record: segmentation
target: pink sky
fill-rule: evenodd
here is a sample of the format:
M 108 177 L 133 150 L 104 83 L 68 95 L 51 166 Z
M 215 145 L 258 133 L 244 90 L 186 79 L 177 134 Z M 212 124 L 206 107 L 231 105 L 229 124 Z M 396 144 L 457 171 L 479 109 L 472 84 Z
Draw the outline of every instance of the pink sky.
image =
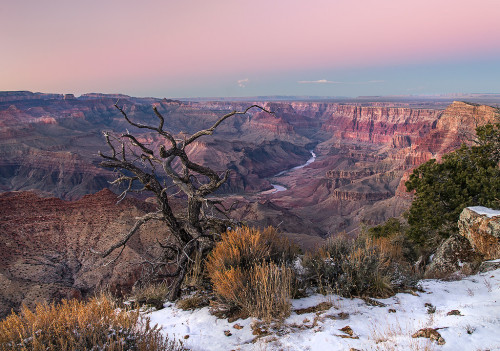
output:
M 335 72 L 391 66 L 440 64 L 448 62 L 474 62 L 478 60 L 500 60 L 500 0 L 420 0 L 416 1 L 394 0 L 269 0 L 265 1 L 213 0 L 119 1 L 17 0 L 0 3 L 0 43 L 2 50 L 0 57 L 0 90 L 22 90 L 83 93 L 93 91 L 128 93 L 138 95 L 224 95 L 224 91 L 246 95 L 239 81 L 247 79 L 243 85 L 248 87 L 267 76 L 276 77 L 276 87 L 280 86 L 279 80 L 293 81 L 304 90 L 306 85 L 297 82 L 336 81 Z M 269 94 L 262 82 L 262 94 Z M 386 77 L 377 77 L 376 81 L 385 81 Z

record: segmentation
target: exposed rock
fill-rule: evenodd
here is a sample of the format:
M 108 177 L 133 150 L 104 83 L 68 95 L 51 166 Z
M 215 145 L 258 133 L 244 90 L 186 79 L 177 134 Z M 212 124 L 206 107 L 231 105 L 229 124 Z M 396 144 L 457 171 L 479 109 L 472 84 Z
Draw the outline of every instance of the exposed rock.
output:
M 117 205 L 117 196 L 108 190 L 104 190 L 96 194 L 86 196 L 79 201 L 68 202 L 55 198 L 42 198 L 31 192 L 0 193 L 0 317 L 5 316 L 13 307 L 16 311 L 22 303 L 32 308 L 35 302 L 66 298 L 79 297 L 93 291 L 96 287 L 107 287 L 116 292 L 126 292 L 141 275 L 141 256 L 146 254 L 146 249 L 155 243 L 155 239 L 165 235 L 165 229 L 156 223 L 141 229 L 139 235 L 130 240 L 120 259 L 108 266 L 104 266 L 115 254 L 110 258 L 103 259 L 90 252 L 90 248 L 101 250 L 107 248 L 132 227 L 137 217 L 154 208 L 152 205 L 135 200 L 126 199 Z
M 0 94 L 0 102 L 24 101 L 27 100 L 41 100 L 58 99 L 62 99 L 64 95 L 60 94 L 34 93 L 29 91 L 2 91 Z
M 297 309 L 293 311 L 295 313 L 299 315 L 309 313 L 322 312 L 328 310 L 333 306 L 331 303 L 327 302 L 321 302 L 320 304 L 306 308 Z
M 359 191 L 337 190 L 337 189 L 333 192 L 332 197 L 339 200 L 354 201 L 379 201 L 390 198 L 393 195 L 389 191 L 381 192 L 365 192 Z
M 336 178 L 343 179 L 347 179 L 352 180 L 366 177 L 370 176 L 374 174 L 374 171 L 370 169 L 354 170 L 341 170 L 335 169 L 337 170 L 330 170 L 326 172 L 326 177 L 336 179 Z
M 490 122 L 494 122 L 497 115 L 497 109 L 490 106 L 480 105 L 457 101 L 455 101 L 445 109 L 442 114 L 437 120 L 432 130 L 417 141 L 417 150 L 425 151 L 429 151 L 438 158 L 444 154 L 452 151 L 458 148 L 463 142 L 467 142 L 474 133 L 476 127 Z
M 471 244 L 473 249 L 482 255 L 487 260 L 500 258 L 500 211 L 496 210 L 492 210 L 485 207 L 477 206 L 465 208 L 462 212 L 458 221 L 459 233 L 467 239 Z
M 392 143 L 394 148 L 403 148 L 410 147 L 411 145 L 411 140 L 410 136 L 406 135 L 394 135 L 392 139 Z
M 444 338 L 441 336 L 439 332 L 437 332 L 437 327 L 436 329 L 432 328 L 423 328 L 418 331 L 411 336 L 414 338 L 418 338 L 422 337 L 424 338 L 428 338 L 431 340 L 436 341 L 438 345 L 443 345 L 446 343 Z
M 378 224 L 390 217 L 398 216 L 408 208 L 412 195 L 405 191 L 404 181 L 411 169 L 460 145 L 462 134 L 473 132 L 475 125 L 490 121 L 495 112 L 493 108 L 455 102 L 445 110 L 443 102 L 414 103 L 410 102 L 349 102 L 260 102 L 275 114 L 271 115 L 253 108 L 246 116 L 235 116 L 222 123 L 211 138 L 200 138 L 188 151 L 193 159 L 218 171 L 231 170 L 230 178 L 216 195 L 233 196 L 232 200 L 259 201 L 270 199 L 273 210 L 255 215 L 247 208 L 243 217 L 259 217 L 259 224 L 275 224 L 298 233 L 311 234 L 331 232 L 357 232 L 361 222 Z M 109 130 L 119 134 L 130 127 L 114 106 L 118 98 L 128 116 L 138 123 L 157 123 L 150 105 L 155 104 L 163 115 L 170 131 L 180 137 L 211 126 L 221 116 L 233 110 L 245 110 L 252 102 L 209 101 L 191 102 L 149 98 L 138 98 L 117 94 L 85 94 L 76 98 L 60 95 L 53 96 L 27 92 L 0 92 L 0 191 L 36 189 L 40 194 L 56 196 L 65 199 L 76 199 L 109 186 L 110 172 L 99 168 L 97 152 L 107 150 L 101 130 Z M 314 163 L 304 169 L 286 173 L 271 180 L 267 178 L 305 162 L 313 148 L 318 156 Z M 141 130 L 135 132 L 140 140 L 155 148 L 163 141 L 152 133 Z M 262 192 L 272 188 L 271 183 L 283 185 L 289 190 L 269 195 Z
M 463 316 L 459 310 L 452 310 L 448 312 L 447 315 L 448 316 Z
M 369 297 L 368 297 L 363 298 L 363 299 L 367 305 L 371 306 L 380 307 L 386 307 L 386 304 L 382 303 L 384 302 L 381 302 Z
M 480 264 L 479 271 L 481 272 L 485 272 L 493 270 L 500 268 L 500 259 L 496 259 L 496 260 L 485 261 Z
M 380 107 L 344 105 L 338 104 L 330 117 L 323 126 L 324 129 L 343 139 L 348 139 L 376 143 L 393 143 L 393 137 L 396 132 L 400 135 L 399 140 L 394 143 L 403 142 L 403 145 L 412 144 L 412 139 L 414 140 L 426 134 L 430 130 L 432 123 L 438 119 L 442 112 L 438 110 L 424 109 L 416 109 L 392 107 Z
M 427 267 L 424 275 L 428 278 L 439 278 L 446 277 L 462 269 L 465 264 L 471 265 L 478 262 L 478 254 L 473 249 L 468 240 L 461 236 L 457 235 L 453 235 L 444 241 L 437 249 L 432 259 L 432 261 Z
M 353 336 L 354 334 L 354 332 L 350 326 L 346 326 L 340 329 L 339 330 L 350 336 Z

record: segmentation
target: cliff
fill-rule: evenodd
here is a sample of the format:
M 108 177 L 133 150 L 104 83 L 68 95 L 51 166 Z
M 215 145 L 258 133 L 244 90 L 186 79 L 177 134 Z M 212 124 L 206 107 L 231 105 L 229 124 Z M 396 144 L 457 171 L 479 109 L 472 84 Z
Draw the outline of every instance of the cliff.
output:
M 147 248 L 155 243 L 156 238 L 160 238 L 166 234 L 162 228 L 152 224 L 140 232 L 125 249 L 120 260 L 108 266 L 103 265 L 111 258 L 101 259 L 89 251 L 90 247 L 100 251 L 108 247 L 131 228 L 135 218 L 154 208 L 149 204 L 127 199 L 116 205 L 117 196 L 107 189 L 95 194 L 84 196 L 81 200 L 69 202 L 54 198 L 43 198 L 32 192 L 17 192 L 0 194 L 0 295 L 0 316 L 5 316 L 13 307 L 16 311 L 23 302 L 30 307 L 37 301 L 76 297 L 92 292 L 95 288 L 107 286 L 117 292 L 128 290 L 140 275 L 142 258 L 146 253 Z
M 327 131 L 331 132 L 336 138 L 346 139 L 364 142 L 379 143 L 393 143 L 393 137 L 398 136 L 394 140 L 394 144 L 401 143 L 411 145 L 415 140 L 429 132 L 433 125 L 439 118 L 442 112 L 438 110 L 424 109 L 397 108 L 393 107 L 366 107 L 347 105 L 337 105 L 328 120 L 324 122 L 322 128 Z
M 333 232 L 340 230 L 355 230 L 362 221 L 372 223 L 385 219 L 381 206 L 396 196 L 397 205 L 387 210 L 387 215 L 397 215 L 411 199 L 411 194 L 406 193 L 404 183 L 413 168 L 432 158 L 437 158 L 459 146 L 465 137 L 472 134 L 476 125 L 493 120 L 497 111 L 492 107 L 456 102 L 444 109 L 401 107 L 402 103 L 372 102 L 352 103 L 295 101 L 291 102 L 261 102 L 262 106 L 274 112 L 270 115 L 254 108 L 245 116 L 234 116 L 226 120 L 211 137 L 200 138 L 188 151 L 193 160 L 219 171 L 231 170 L 229 181 L 221 189 L 218 195 L 262 199 L 261 192 L 272 189 L 271 183 L 285 186 L 288 191 L 271 195 L 272 202 L 300 217 L 307 217 Z M 137 122 L 155 125 L 158 121 L 150 106 L 154 103 L 165 118 L 165 124 L 179 139 L 198 130 L 211 127 L 219 117 L 233 110 L 243 110 L 255 102 L 235 102 L 221 101 L 185 102 L 164 99 L 136 98 L 118 94 L 85 94 L 80 97 L 56 96 L 25 92 L 3 92 L 0 110 L 0 190 L 5 191 L 33 189 L 65 199 L 77 199 L 108 186 L 113 174 L 99 168 L 97 152 L 108 150 L 101 135 L 103 130 L 119 134 L 130 128 L 114 106 L 117 98 L 130 118 Z M 139 139 L 156 148 L 164 141 L 153 133 L 143 130 L 133 130 Z M 314 163 L 300 170 L 281 173 L 306 162 L 313 148 L 318 157 Z M 270 210 L 269 221 L 274 221 L 275 212 Z

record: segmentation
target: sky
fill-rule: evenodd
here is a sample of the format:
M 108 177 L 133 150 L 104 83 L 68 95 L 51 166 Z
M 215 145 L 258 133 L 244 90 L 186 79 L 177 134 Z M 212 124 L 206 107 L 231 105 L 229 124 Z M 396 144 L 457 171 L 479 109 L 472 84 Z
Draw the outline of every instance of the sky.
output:
M 194 97 L 286 95 L 305 96 L 347 96 L 470 93 L 500 93 L 500 0 L 209 0 L 85 0 L 0 0 L 0 91 L 21 90 L 80 94 L 94 92 L 173 98 Z

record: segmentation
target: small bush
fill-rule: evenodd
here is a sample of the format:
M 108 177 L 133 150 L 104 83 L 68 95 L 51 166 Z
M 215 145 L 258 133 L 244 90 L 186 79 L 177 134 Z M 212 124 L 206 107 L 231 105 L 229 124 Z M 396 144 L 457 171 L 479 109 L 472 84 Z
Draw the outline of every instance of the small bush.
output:
M 401 223 L 399 219 L 395 218 L 389 218 L 385 223 L 372 227 L 368 229 L 368 234 L 373 238 L 390 237 L 395 234 L 400 233 L 406 230 L 406 227 Z
M 38 304 L 33 312 L 24 306 L 19 314 L 13 313 L 0 323 L 0 350 L 41 350 L 112 350 L 116 351 L 135 350 L 161 350 L 178 351 L 185 350 L 182 345 L 174 341 L 170 341 L 161 334 L 157 326 L 151 327 L 148 318 L 141 317 L 138 311 L 117 310 L 115 303 L 109 298 L 103 295 L 84 302 L 73 300 L 64 300 L 59 304 Z
M 169 291 L 169 287 L 165 281 L 161 283 L 152 283 L 136 286 L 134 288 L 130 297 L 131 300 L 135 302 L 135 307 L 140 307 L 144 305 L 154 307 L 159 310 L 162 309 L 168 292 Z
M 269 227 L 261 231 L 257 229 L 243 227 L 222 234 L 222 239 L 216 246 L 210 255 L 207 262 L 207 270 L 213 286 L 214 291 L 221 300 L 232 307 L 237 307 L 252 316 L 265 319 L 280 319 L 285 317 L 290 313 L 289 301 L 292 289 L 293 272 L 289 266 L 299 250 L 278 233 L 276 229 Z
M 209 299 L 198 294 L 196 295 L 191 295 L 177 301 L 176 306 L 181 309 L 184 310 L 193 310 L 204 307 L 209 305 Z
M 305 256 L 302 264 L 307 270 L 310 284 L 319 288 L 322 293 L 333 292 L 346 297 L 357 296 L 365 296 L 386 297 L 392 295 L 395 291 L 403 288 L 412 287 L 416 284 L 417 280 L 412 273 L 410 264 L 405 260 L 405 251 L 400 241 L 382 237 L 377 239 L 372 239 L 361 236 L 357 239 L 351 239 L 342 234 L 328 240 L 326 244 L 316 252 Z
M 290 315 L 290 305 L 292 274 L 292 270 L 284 265 L 279 266 L 273 263 L 264 263 L 260 265 L 255 265 L 251 268 L 249 273 L 250 281 L 248 286 L 243 291 L 242 301 L 244 309 L 251 315 L 267 321 L 274 320 L 281 320 Z
M 232 230 L 222 234 L 221 240 L 216 246 L 209 257 L 207 264 L 208 273 L 211 276 L 213 272 L 227 270 L 233 267 L 240 267 L 243 269 L 249 269 L 257 263 L 264 262 L 280 262 L 291 263 L 298 251 L 297 247 L 289 242 L 289 240 L 281 235 L 274 227 L 268 227 L 263 230 L 252 228 L 244 227 Z

